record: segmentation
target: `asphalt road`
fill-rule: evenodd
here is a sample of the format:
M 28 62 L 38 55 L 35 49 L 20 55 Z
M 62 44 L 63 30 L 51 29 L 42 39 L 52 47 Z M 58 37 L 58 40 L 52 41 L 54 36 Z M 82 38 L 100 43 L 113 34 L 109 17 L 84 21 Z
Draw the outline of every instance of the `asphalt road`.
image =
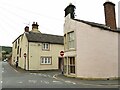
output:
M 19 72 L 12 67 L 6 62 L 2 62 L 2 78 L 1 85 L 2 83 L 2 88 L 118 88 L 118 86 L 114 85 L 104 85 L 92 84 L 88 81 L 89 82 L 85 81 L 80 81 L 72 79 L 58 78 L 54 76 L 61 74 L 60 73 L 59 71 L 42 71 L 39 73 L 23 72 Z M 96 83 L 95 81 L 94 83 Z

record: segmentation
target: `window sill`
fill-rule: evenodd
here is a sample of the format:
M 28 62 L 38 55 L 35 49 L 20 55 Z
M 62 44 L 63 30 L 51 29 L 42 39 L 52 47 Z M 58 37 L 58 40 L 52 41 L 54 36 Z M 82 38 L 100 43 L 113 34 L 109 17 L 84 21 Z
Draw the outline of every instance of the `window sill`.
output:
M 42 49 L 42 51 L 51 51 L 48 49 Z
M 42 65 L 53 65 L 51 64 L 39 64 Z

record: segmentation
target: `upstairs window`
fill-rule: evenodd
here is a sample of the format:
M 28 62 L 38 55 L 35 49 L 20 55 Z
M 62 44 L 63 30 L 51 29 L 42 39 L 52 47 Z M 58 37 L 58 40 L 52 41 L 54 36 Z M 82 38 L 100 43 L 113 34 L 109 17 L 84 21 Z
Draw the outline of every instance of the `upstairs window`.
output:
M 43 43 L 42 46 L 42 50 L 50 50 L 49 43 Z
M 68 32 L 68 49 L 74 49 L 75 47 L 74 42 L 75 44 L 74 32 L 70 32 L 69 34 Z
M 17 49 L 17 54 L 19 54 L 19 45 Z
M 15 41 L 15 50 L 17 47 L 17 41 Z
M 20 42 L 20 38 L 18 38 L 18 45 Z
M 66 33 L 64 36 L 64 50 L 68 49 L 67 48 L 66 36 Z
M 19 55 L 21 58 L 21 47 L 20 50 L 20 55 Z

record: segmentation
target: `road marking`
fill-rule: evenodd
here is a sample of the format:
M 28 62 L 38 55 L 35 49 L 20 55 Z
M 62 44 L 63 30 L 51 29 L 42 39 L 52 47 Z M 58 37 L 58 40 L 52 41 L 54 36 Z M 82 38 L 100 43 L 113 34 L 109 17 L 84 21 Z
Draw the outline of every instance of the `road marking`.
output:
M 49 74 L 48 77 L 51 77 Z
M 41 74 L 37 74 L 40 76 L 41 76 Z
M 62 82 L 60 81 L 51 81 L 54 83 L 62 84 Z
M 43 82 L 42 79 L 41 82 Z
M 61 82 L 59 81 L 52 81 L 55 82 Z
M 76 84 L 74 81 L 73 84 Z
M 4 72 L 4 68 L 2 68 L 2 74 Z
M 37 75 L 37 73 L 29 73 L 32 75 Z
M 36 83 L 38 81 L 36 80 L 28 80 L 29 83 Z
M 67 81 L 64 82 L 68 83 L 77 84 L 75 82 Z
M 17 83 L 24 83 L 21 81 L 19 82 Z
M 45 84 L 49 84 L 49 82 L 48 81 L 44 81 Z
M 47 75 L 43 74 L 44 77 L 47 77 Z
M 13 68 L 15 72 L 19 73 L 15 68 L 11 67 L 12 68 Z
M 59 74 L 57 74 L 53 75 L 54 80 L 55 79 L 58 79 L 56 76 Z
M 0 82 L 3 83 L 3 81 Z
M 15 69 L 14 68 L 15 72 L 17 72 L 17 73 L 19 72 Z

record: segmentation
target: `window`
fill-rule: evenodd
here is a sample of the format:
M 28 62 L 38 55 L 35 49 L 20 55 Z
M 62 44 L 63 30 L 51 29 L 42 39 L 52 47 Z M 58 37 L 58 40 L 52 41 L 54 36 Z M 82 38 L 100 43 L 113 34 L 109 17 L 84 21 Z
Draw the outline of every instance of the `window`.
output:
M 17 41 L 15 41 L 15 50 L 17 47 Z
M 20 43 L 20 39 L 18 37 L 18 45 Z
M 64 36 L 64 49 L 66 50 L 67 43 L 66 40 L 66 33 Z
M 70 32 L 69 34 L 68 32 L 68 49 L 75 48 L 74 43 L 74 32 Z
M 17 49 L 17 54 L 19 54 L 19 45 Z
M 64 60 L 64 73 L 67 73 L 67 57 L 65 57 Z
M 21 47 L 20 49 L 20 58 L 21 56 Z
M 43 45 L 42 49 L 45 50 L 50 50 L 49 47 L 49 43 L 43 43 L 42 47 Z
M 51 62 L 52 58 L 50 57 L 41 57 L 41 64 L 51 64 Z
M 68 57 L 68 62 L 69 74 L 71 73 L 75 74 L 75 57 Z

